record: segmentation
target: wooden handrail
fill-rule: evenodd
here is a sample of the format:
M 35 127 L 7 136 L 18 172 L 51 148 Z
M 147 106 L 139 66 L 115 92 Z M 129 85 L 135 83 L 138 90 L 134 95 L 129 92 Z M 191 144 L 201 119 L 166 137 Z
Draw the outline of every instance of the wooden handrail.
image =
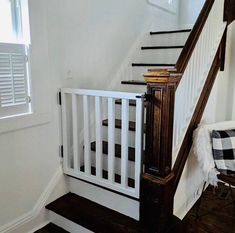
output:
M 175 69 L 176 67 L 178 73 L 184 73 L 185 70 L 193 52 L 201 33 L 206 21 L 208 17 L 212 7 L 215 0 L 206 0 L 206 1 L 196 22 L 189 36 L 183 49 L 175 66 Z
M 235 19 L 235 0 L 225 0 L 225 11 L 224 20 L 227 21 L 228 25 L 232 23 Z

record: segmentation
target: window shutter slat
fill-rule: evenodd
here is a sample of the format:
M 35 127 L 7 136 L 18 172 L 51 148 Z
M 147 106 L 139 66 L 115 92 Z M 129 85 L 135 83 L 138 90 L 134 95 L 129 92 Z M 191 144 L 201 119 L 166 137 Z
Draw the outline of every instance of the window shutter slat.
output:
M 27 63 L 25 49 L 23 45 L 13 45 L 7 44 L 6 49 L 1 50 L 4 46 L 0 46 L 0 107 L 6 107 L 23 104 L 21 105 L 27 104 Z

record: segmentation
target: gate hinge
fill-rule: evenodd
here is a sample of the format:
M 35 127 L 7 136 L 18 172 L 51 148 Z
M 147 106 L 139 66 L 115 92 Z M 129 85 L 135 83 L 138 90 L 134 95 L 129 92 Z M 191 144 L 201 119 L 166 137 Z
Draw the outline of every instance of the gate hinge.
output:
M 63 158 L 64 157 L 64 153 L 63 146 L 62 144 L 60 147 L 60 151 L 59 154 L 60 152 L 60 157 Z
M 62 105 L 61 92 L 58 92 L 58 104 L 61 105 Z

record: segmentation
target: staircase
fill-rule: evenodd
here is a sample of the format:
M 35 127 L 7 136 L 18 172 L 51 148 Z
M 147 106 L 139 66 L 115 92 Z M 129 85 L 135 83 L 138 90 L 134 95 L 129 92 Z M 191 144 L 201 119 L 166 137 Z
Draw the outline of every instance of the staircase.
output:
M 141 47 L 141 56 L 132 62 L 132 78 L 121 81 L 124 90 L 130 92 L 117 92 L 74 89 L 62 89 L 61 96 L 62 104 L 64 172 L 68 177 L 70 192 L 46 206 L 49 213 L 50 224 L 37 231 L 38 233 L 55 232 L 66 232 L 135 233 L 172 233 L 182 232 L 179 220 L 173 214 L 174 195 L 185 165 L 191 145 L 192 133 L 200 120 L 219 68 L 223 69 L 226 39 L 226 29 L 229 23 L 233 21 L 233 1 L 226 0 L 224 9 L 224 1 L 218 0 L 207 0 L 197 21 L 192 31 L 188 29 L 168 31 L 150 32 L 148 42 Z

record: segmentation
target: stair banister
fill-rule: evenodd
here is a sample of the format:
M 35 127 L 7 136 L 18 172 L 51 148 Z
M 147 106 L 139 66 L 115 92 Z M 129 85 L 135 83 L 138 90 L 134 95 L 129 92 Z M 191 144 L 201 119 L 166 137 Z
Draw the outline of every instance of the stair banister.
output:
M 141 183 L 141 191 L 140 214 L 141 220 L 144 225 L 149 227 L 150 232 L 167 232 L 173 225 L 175 219 L 173 212 L 174 196 L 180 180 L 192 143 L 192 133 L 200 121 L 214 83 L 219 67 L 223 71 L 225 53 L 227 25 L 235 19 L 234 0 L 207 0 L 204 5 L 200 14 L 174 69 L 172 70 L 156 70 L 147 72 L 144 76 L 147 83 L 147 122 L 145 172 L 142 176 Z

